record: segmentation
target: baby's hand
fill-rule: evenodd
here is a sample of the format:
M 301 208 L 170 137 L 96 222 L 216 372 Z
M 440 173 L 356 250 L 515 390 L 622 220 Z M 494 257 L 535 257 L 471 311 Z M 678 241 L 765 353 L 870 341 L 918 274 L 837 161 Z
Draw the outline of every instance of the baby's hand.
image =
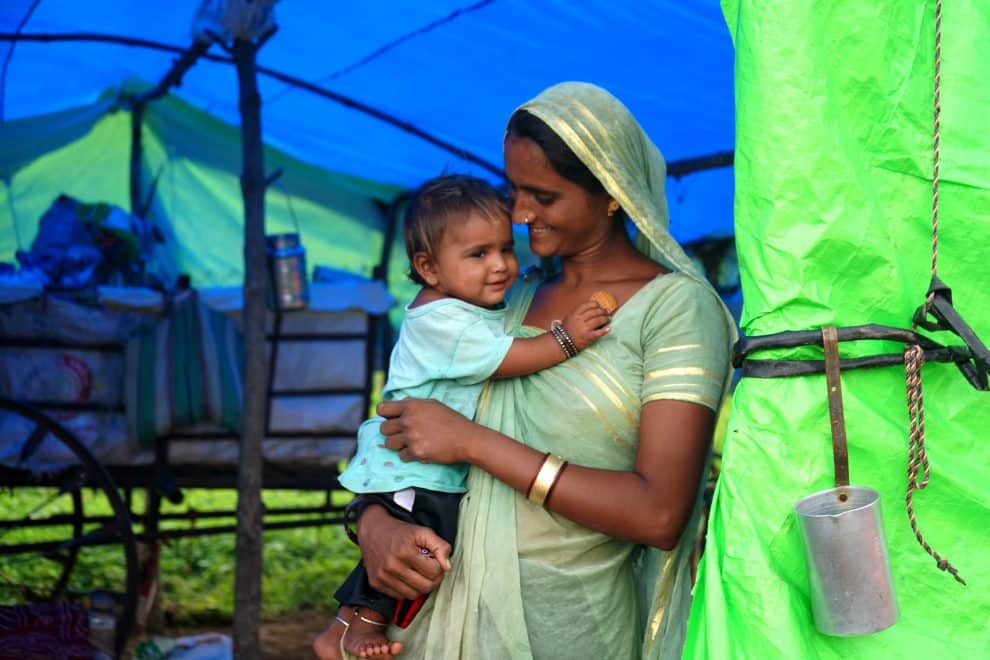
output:
M 582 350 L 604 335 L 610 332 L 608 325 L 611 319 L 610 315 L 601 305 L 593 301 L 588 301 L 579 305 L 561 321 L 561 325 L 566 333 L 570 336 L 577 349 Z

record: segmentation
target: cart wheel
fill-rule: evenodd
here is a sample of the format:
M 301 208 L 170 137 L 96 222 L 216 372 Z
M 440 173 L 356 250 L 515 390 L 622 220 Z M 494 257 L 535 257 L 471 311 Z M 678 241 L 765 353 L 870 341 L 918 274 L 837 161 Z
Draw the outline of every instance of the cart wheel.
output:
M 129 513 L 111 476 L 74 434 L 41 411 L 0 396 L 0 415 L 19 417 L 18 425 L 29 429 L 25 439 L 2 437 L 0 441 L 8 446 L 20 442 L 18 455 L 13 465 L 8 457 L 0 467 L 0 486 L 4 487 L 0 501 L 0 602 L 73 602 L 87 609 L 96 602 L 111 606 L 115 620 L 113 648 L 114 657 L 121 657 L 133 627 L 137 603 L 139 573 L 136 544 Z M 57 467 L 40 472 L 32 461 L 40 457 L 58 458 Z

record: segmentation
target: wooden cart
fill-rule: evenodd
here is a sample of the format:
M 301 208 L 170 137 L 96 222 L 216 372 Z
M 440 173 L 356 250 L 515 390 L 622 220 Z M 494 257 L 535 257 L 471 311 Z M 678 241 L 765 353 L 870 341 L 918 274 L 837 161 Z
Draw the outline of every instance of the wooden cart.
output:
M 135 333 L 152 332 L 170 316 L 159 308 L 138 310 L 107 304 L 113 293 L 89 304 L 74 297 L 46 294 L 20 302 L 0 305 L 0 504 L 0 542 L 0 602 L 69 601 L 88 609 L 97 594 L 112 601 L 116 623 L 114 654 L 122 653 L 142 602 L 139 589 L 151 576 L 143 574 L 138 545 L 178 537 L 233 533 L 235 525 L 216 523 L 234 516 L 234 511 L 161 512 L 162 498 L 181 504 L 184 488 L 237 488 L 237 432 L 203 421 L 180 428 L 159 428 L 151 442 L 142 445 L 133 438 L 135 425 L 127 410 L 136 390 L 159 392 L 163 370 L 174 377 L 182 355 L 135 380 L 131 355 Z M 393 302 L 381 281 L 313 286 L 313 304 L 306 310 L 269 314 L 267 334 L 269 366 L 263 487 L 326 492 L 323 505 L 265 511 L 265 530 L 339 523 L 341 513 L 329 495 L 338 488 L 338 464 L 353 453 L 357 429 L 368 413 L 376 361 L 387 355 L 390 338 L 386 313 Z M 88 550 L 99 546 L 120 554 L 119 571 L 103 576 L 78 575 Z M 21 584 L 6 578 L 4 567 L 20 561 L 44 561 L 52 564 L 38 584 Z M 214 292 L 212 313 L 222 313 L 235 325 L 239 323 L 238 290 Z M 144 495 L 141 511 L 136 505 L 136 494 Z M 167 417 L 158 406 L 158 422 Z M 27 502 L 20 496 L 31 488 Z

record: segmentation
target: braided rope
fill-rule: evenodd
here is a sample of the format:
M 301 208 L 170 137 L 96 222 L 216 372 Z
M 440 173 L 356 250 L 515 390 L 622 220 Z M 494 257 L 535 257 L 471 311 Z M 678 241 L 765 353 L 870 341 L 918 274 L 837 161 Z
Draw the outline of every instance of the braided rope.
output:
M 930 468 L 925 447 L 924 413 L 921 377 L 921 369 L 925 361 L 923 349 L 917 344 L 905 346 L 904 357 L 909 427 L 909 449 L 908 447 L 906 506 L 911 527 L 918 542 L 927 553 L 934 558 L 939 569 L 949 572 L 961 585 L 966 583 L 949 561 L 938 554 L 924 538 L 917 523 L 913 505 L 914 492 L 926 488 L 930 478 Z M 940 143 L 941 22 L 942 1 L 936 0 L 935 7 L 934 105 L 933 134 L 932 230 L 932 246 L 931 273 L 933 281 L 937 274 L 937 255 Z M 923 309 L 924 315 L 928 315 L 934 300 L 934 291 L 929 291 Z M 917 322 L 912 324 L 912 331 L 917 331 Z M 923 476 L 919 479 L 918 472 L 923 471 Z
M 935 44 L 934 67 L 934 107 L 933 130 L 933 171 L 932 194 L 932 249 L 931 268 L 932 278 L 936 276 L 937 272 L 938 214 L 940 143 L 940 113 L 941 45 L 941 20 L 942 4 L 941 0 L 936 0 L 935 13 Z M 930 291 L 926 299 L 924 312 L 927 315 L 932 305 L 935 293 Z
M 918 345 L 912 345 L 905 348 L 904 355 L 910 435 L 907 470 L 908 482 L 906 494 L 906 506 L 911 527 L 918 542 L 928 554 L 934 558 L 939 569 L 949 572 L 957 581 L 964 585 L 965 581 L 951 563 L 936 552 L 924 538 L 917 523 L 913 505 L 913 495 L 916 490 L 922 490 L 927 487 L 930 477 L 930 468 L 925 446 L 924 414 L 921 375 L 921 368 L 924 363 L 924 351 Z M 924 474 L 919 480 L 919 471 Z

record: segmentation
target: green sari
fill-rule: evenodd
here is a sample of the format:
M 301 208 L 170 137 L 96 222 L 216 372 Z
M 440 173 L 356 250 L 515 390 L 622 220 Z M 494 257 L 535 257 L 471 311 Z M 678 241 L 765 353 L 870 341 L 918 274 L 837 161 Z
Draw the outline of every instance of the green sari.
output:
M 402 658 L 610 658 L 679 657 L 691 590 L 689 558 L 697 525 L 696 514 L 677 547 L 669 553 L 595 532 L 534 504 L 482 470 L 472 469 L 462 506 L 452 570 L 409 629 L 390 633 L 407 644 Z M 728 347 L 720 308 L 695 280 L 678 273 L 660 275 L 637 292 L 613 317 L 611 333 L 563 364 L 527 377 L 490 382 L 482 397 L 476 420 L 535 448 L 560 454 L 575 464 L 613 470 L 631 470 L 635 461 L 641 405 L 660 398 L 690 401 L 715 409 L 721 396 Z M 520 325 L 539 281 L 527 280 L 514 292 L 507 331 L 518 336 L 534 336 L 543 330 Z
M 614 314 L 611 333 L 571 360 L 528 377 L 492 382 L 482 394 L 476 420 L 540 451 L 553 451 L 574 464 L 613 470 L 631 470 L 636 456 L 640 412 L 645 402 L 671 398 L 717 409 L 729 377 L 728 350 L 735 338 L 735 323 L 719 298 L 668 232 L 664 158 L 625 107 L 605 90 L 585 83 L 564 83 L 550 88 L 521 107 L 540 118 L 562 138 L 612 196 L 635 227 L 637 249 L 672 271 L 646 284 Z M 389 636 L 406 644 L 401 658 L 680 658 L 690 598 L 690 551 L 697 527 L 701 490 L 690 522 L 675 550 L 666 552 L 606 536 L 530 503 L 525 497 L 479 469 L 471 469 L 450 571 L 408 630 L 389 629 Z M 506 331 L 517 336 L 533 336 L 543 330 L 521 325 L 540 280 L 526 277 L 513 291 Z

